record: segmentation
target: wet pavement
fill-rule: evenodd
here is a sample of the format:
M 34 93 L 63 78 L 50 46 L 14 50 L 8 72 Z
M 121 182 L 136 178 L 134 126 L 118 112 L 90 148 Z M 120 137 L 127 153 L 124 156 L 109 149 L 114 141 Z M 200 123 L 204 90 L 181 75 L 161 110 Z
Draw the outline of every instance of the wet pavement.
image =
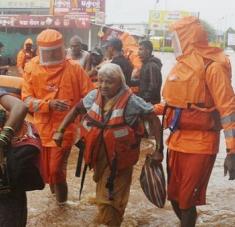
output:
M 94 201 L 95 191 L 95 185 L 92 179 L 92 173 L 88 172 L 86 178 L 81 201 L 78 200 L 78 195 L 80 183 L 80 179 L 74 176 L 77 156 L 77 151 L 74 147 L 69 160 L 68 169 L 69 201 L 68 205 L 60 207 L 56 204 L 54 196 L 50 194 L 48 186 L 42 191 L 28 192 L 28 227 L 43 227 L 60 226 L 62 227 L 95 226 L 92 221 L 97 211 Z M 223 162 L 225 155 L 225 145 L 222 132 L 220 150 L 210 180 L 207 193 L 207 205 L 198 207 L 199 216 L 197 222 L 197 226 L 214 227 L 230 227 L 235 226 L 235 181 L 229 181 L 228 178 L 223 176 Z M 142 144 L 142 151 L 140 159 L 138 163 L 135 167 L 129 202 L 124 216 L 123 227 L 130 227 L 139 226 L 144 227 L 149 226 L 154 227 L 158 226 L 167 227 L 179 226 L 179 223 L 174 214 L 168 202 L 163 209 L 158 209 L 146 199 L 139 185 L 139 177 L 146 153 L 151 152 L 153 146 L 151 142 L 144 140 Z M 163 63 L 163 74 L 165 76 L 174 62 L 174 58 L 172 54 L 157 53 Z M 235 56 L 234 54 L 230 56 L 232 64 L 235 68 Z

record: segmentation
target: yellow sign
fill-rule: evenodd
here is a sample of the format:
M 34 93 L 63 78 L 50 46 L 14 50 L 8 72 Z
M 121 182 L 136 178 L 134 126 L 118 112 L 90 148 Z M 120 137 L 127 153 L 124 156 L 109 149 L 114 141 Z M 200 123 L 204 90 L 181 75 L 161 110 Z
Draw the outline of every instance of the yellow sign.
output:
M 198 13 L 194 12 L 180 11 L 166 11 L 150 10 L 149 15 L 149 28 L 152 30 L 168 30 L 169 25 L 174 22 L 186 16 L 198 16 Z

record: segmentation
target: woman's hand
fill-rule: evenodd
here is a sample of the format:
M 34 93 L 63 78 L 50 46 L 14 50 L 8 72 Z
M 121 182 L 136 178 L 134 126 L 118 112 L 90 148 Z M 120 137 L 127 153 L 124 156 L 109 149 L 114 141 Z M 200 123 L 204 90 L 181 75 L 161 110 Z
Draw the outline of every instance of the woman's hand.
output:
M 62 132 L 58 132 L 58 131 L 54 133 L 53 138 L 53 139 L 58 147 L 61 147 L 63 139 L 64 133 Z

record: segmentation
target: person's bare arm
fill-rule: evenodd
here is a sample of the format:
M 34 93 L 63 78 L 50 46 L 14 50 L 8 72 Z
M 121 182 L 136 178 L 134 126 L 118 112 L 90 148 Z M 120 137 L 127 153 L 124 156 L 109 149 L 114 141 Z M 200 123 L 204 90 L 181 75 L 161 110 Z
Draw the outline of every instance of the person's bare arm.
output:
M 0 98 L 0 103 L 5 110 L 9 112 L 9 114 L 7 120 L 3 124 L 1 127 L 3 127 L 0 133 L 0 165 L 1 165 L 4 159 L 3 151 L 4 147 L 8 146 L 11 142 L 11 140 L 17 130 L 19 130 L 22 124 L 27 113 L 27 108 L 23 102 L 15 97 L 5 94 L 7 95 L 2 95 Z
M 147 114 L 149 115 L 144 116 L 144 120 L 148 121 L 149 125 L 149 134 L 152 136 L 154 136 L 156 142 L 156 146 L 155 150 L 152 155 L 152 158 L 158 162 L 161 162 L 163 159 L 163 154 L 161 150 L 159 149 L 161 149 L 160 144 L 161 146 L 161 122 L 159 118 L 153 113 Z
M 74 123 L 74 121 L 78 115 L 86 112 L 85 108 L 82 103 L 81 101 L 79 104 L 74 106 L 68 113 L 63 120 L 55 133 L 54 132 L 53 139 L 57 145 L 57 146 L 61 146 L 63 140 L 63 136 L 66 129 L 73 121 Z
M 5 125 L 6 126 L 12 127 L 14 130 L 18 130 L 21 126 L 23 122 L 28 110 L 25 104 L 20 100 L 10 95 L 4 95 L 0 97 L 0 103 L 9 113 L 9 115 Z

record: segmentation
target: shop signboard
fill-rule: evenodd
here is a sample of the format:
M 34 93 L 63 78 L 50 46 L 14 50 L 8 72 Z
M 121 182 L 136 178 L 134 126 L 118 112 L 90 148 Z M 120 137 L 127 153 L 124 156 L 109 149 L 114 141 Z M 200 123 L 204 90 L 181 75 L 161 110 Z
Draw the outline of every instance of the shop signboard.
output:
M 166 11 L 154 10 L 150 10 L 149 15 L 149 20 L 148 22 L 150 30 L 161 30 L 165 31 L 169 29 L 170 24 L 184 17 L 189 16 L 196 16 L 200 15 L 196 12 L 180 11 Z
M 62 27 L 67 28 L 71 27 L 72 28 L 76 27 L 77 28 L 83 28 L 85 29 L 90 28 L 90 19 L 89 19 L 86 14 L 84 17 L 60 16 L 46 16 L 20 15 L 15 15 L 17 16 L 11 15 L 1 15 L 0 18 L 0 27 L 5 27 L 32 28 L 58 28 Z

